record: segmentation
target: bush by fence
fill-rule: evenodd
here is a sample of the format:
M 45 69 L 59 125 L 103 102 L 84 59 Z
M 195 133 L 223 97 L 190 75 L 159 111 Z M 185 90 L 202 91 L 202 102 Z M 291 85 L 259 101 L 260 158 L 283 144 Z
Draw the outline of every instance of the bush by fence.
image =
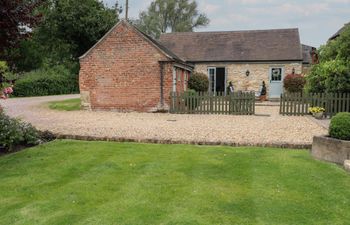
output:
M 300 74 L 288 74 L 284 79 L 283 84 L 284 82 L 284 88 L 289 92 L 302 92 L 306 83 L 306 79 Z
M 38 96 L 53 95 L 79 93 L 78 83 L 78 79 L 77 75 L 71 73 L 69 70 L 62 66 L 57 66 L 53 68 L 45 68 L 30 72 L 24 75 L 20 79 L 16 81 L 14 88 L 14 95 L 19 97 L 32 96 Z
M 209 86 L 209 80 L 207 75 L 202 73 L 193 73 L 190 77 L 188 83 L 188 88 L 191 89 L 192 89 L 198 92 L 204 92 L 208 90 Z

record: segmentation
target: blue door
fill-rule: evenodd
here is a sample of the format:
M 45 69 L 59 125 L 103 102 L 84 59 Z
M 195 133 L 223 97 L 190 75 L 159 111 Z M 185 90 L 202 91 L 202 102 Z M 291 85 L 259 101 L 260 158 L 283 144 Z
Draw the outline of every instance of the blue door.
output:
M 283 92 L 283 86 L 284 72 L 284 68 L 282 67 L 271 67 L 269 73 L 270 84 L 269 97 L 272 98 L 279 98 L 280 96 Z

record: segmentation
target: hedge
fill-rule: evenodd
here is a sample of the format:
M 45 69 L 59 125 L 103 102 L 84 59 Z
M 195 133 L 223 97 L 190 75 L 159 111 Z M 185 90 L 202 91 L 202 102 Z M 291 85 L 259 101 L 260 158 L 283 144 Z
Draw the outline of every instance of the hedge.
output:
M 14 91 L 13 95 L 18 97 L 37 96 L 68 94 L 79 93 L 78 80 L 78 75 L 72 74 L 69 70 L 62 66 L 57 66 L 52 68 L 45 68 L 37 70 L 24 74 L 21 78 L 17 80 L 14 87 Z

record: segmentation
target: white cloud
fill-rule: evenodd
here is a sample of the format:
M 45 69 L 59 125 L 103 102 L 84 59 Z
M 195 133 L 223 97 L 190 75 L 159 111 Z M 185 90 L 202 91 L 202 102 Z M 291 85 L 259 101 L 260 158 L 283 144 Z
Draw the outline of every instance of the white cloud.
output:
M 213 4 L 205 2 L 201 2 L 199 5 L 199 7 L 200 11 L 205 13 L 208 14 L 214 13 L 218 12 L 221 8 L 221 6 L 217 4 Z
M 350 21 L 350 0 L 257 0 L 196 0 L 199 6 L 200 12 L 206 13 L 211 22 L 208 27 L 199 29 L 202 31 L 218 30 L 237 30 L 281 28 L 296 27 L 300 28 L 301 38 L 303 42 L 311 45 L 318 46 L 323 43 L 344 24 Z M 129 0 L 130 10 L 130 17 L 137 18 L 140 11 L 147 9 L 152 0 Z M 111 6 L 117 1 L 115 0 L 102 0 L 106 3 Z M 124 6 L 125 0 L 118 0 L 118 2 Z

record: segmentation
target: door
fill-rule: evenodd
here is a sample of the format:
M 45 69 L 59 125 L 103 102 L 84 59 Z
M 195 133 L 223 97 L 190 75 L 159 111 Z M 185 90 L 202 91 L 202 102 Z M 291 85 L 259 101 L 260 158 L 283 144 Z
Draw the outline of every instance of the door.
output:
M 173 88 L 172 87 L 174 93 L 175 92 L 177 91 L 177 79 L 176 74 L 177 76 L 176 71 L 176 67 L 173 67 L 173 79 L 171 80 L 173 80 L 172 84 Z
M 216 71 L 216 92 L 223 93 L 225 93 L 226 85 L 226 72 L 225 68 L 220 68 L 222 67 L 218 68 L 217 66 Z
M 271 67 L 270 70 L 270 76 L 269 74 L 270 84 L 269 97 L 272 98 L 279 98 L 280 96 L 283 92 L 283 84 L 284 72 L 284 68 L 282 67 Z
M 226 83 L 227 71 L 225 67 L 209 67 L 208 69 L 209 87 L 209 92 L 215 94 L 219 92 L 222 93 L 226 93 Z
M 209 67 L 208 70 L 209 86 L 209 93 L 214 93 L 215 95 L 216 91 L 216 68 L 214 67 Z

